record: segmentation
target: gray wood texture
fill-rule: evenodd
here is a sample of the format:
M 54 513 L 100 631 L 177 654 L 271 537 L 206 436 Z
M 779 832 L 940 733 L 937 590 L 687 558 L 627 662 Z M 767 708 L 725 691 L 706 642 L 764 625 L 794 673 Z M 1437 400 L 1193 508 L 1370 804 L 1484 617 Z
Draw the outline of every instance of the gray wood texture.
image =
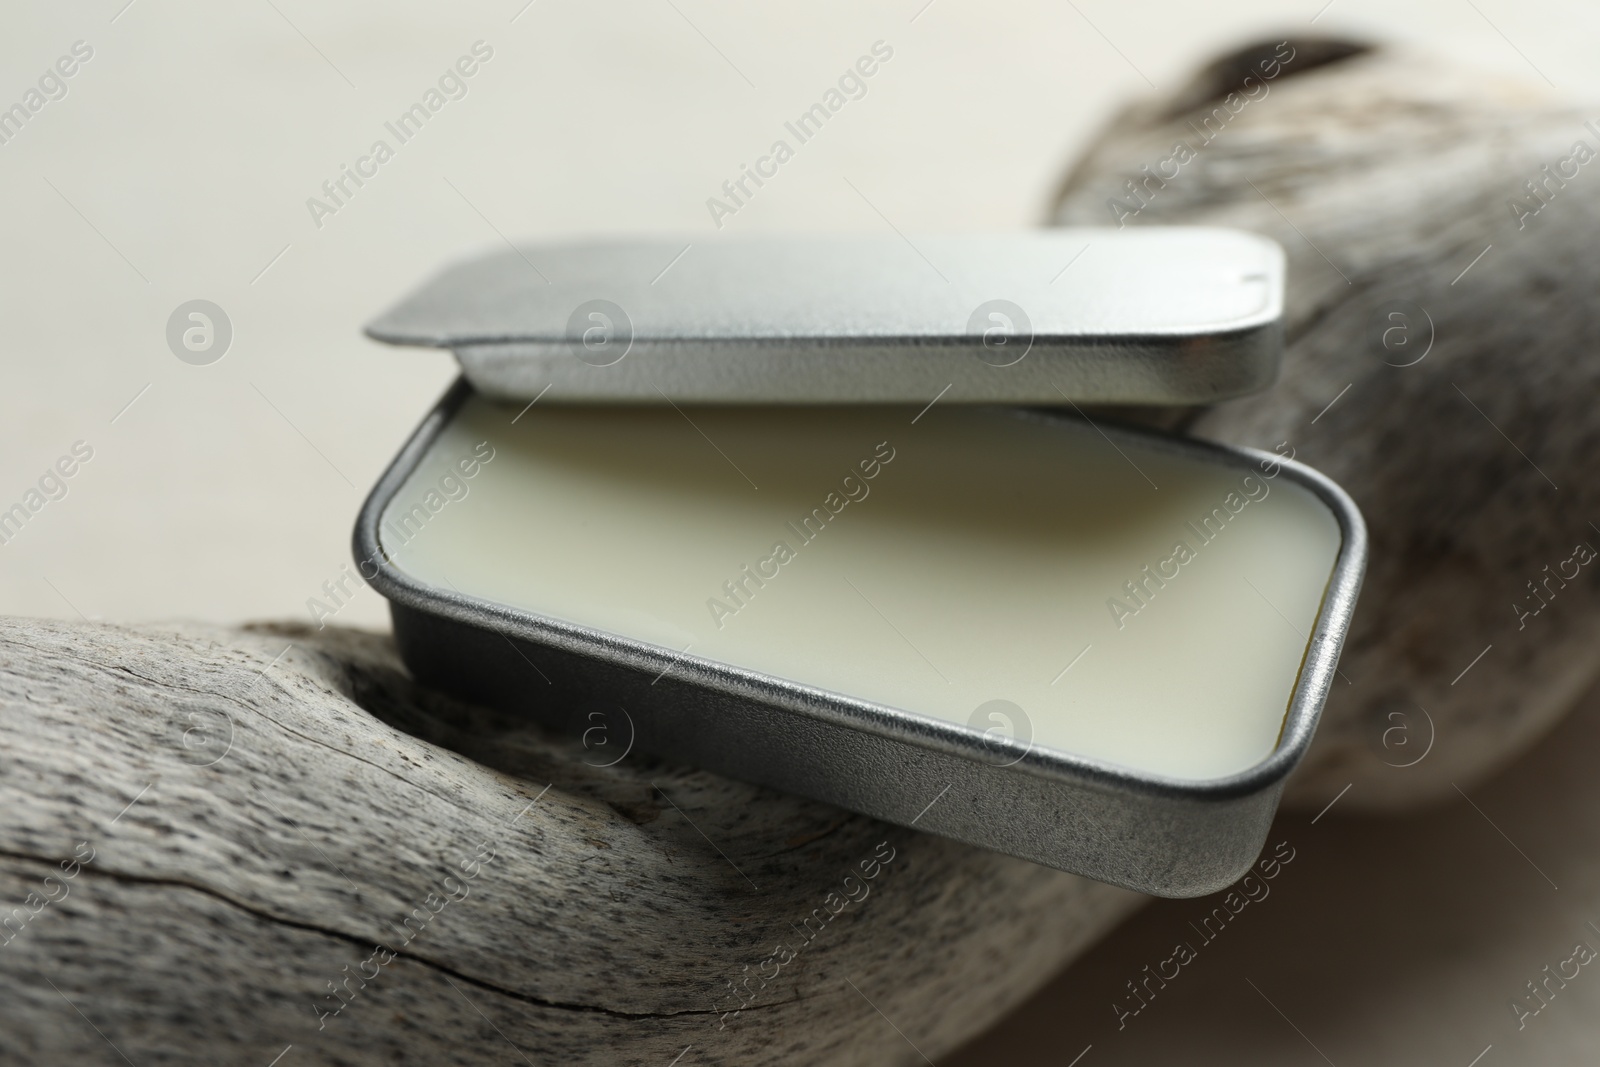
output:
M 336 1064 L 669 1063 L 687 1048 L 680 1063 L 914 1064 L 947 1051 L 1005 1013 L 1140 901 L 1135 894 L 687 768 L 619 754 L 610 738 L 563 739 L 415 687 L 385 636 L 347 630 L 119 627 L 8 619 L 0 623 L 0 1063 L 121 1062 L 110 1045 L 134 1064 Z

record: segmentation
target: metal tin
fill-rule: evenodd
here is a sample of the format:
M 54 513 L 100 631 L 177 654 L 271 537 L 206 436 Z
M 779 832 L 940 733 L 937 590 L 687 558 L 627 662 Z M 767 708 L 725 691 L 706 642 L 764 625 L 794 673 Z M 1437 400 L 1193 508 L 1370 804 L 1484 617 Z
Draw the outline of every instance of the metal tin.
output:
M 1233 230 L 1199 227 L 1055 230 L 994 235 L 781 238 L 742 241 L 617 243 L 512 248 L 451 267 L 366 327 L 378 341 L 453 349 L 467 378 L 486 395 L 527 401 L 548 391 L 553 402 L 748 403 L 955 402 L 1205 404 L 1253 392 L 1273 382 L 1281 355 L 1284 263 L 1282 248 L 1269 239 Z
M 462 379 L 439 401 L 379 481 L 358 517 L 352 546 L 373 586 L 389 600 L 400 654 L 418 679 L 467 700 L 529 714 L 550 727 L 571 730 L 581 709 L 601 704 L 628 707 L 635 748 L 1146 893 L 1176 897 L 1200 895 L 1226 887 L 1249 869 L 1265 840 L 1285 778 L 1306 752 L 1327 696 L 1364 572 L 1367 549 L 1365 525 L 1355 505 L 1336 484 L 1304 465 L 1265 453 L 1126 429 L 1100 428 L 1115 441 L 1140 442 L 1246 470 L 1268 461 L 1326 505 L 1338 523 L 1341 543 L 1274 752 L 1246 772 L 1205 782 L 1165 778 L 1005 738 L 995 740 L 970 727 L 852 698 L 424 584 L 387 560 L 379 536 L 384 510 L 472 390 Z M 1018 417 L 1071 422 L 1071 415 L 1031 410 Z

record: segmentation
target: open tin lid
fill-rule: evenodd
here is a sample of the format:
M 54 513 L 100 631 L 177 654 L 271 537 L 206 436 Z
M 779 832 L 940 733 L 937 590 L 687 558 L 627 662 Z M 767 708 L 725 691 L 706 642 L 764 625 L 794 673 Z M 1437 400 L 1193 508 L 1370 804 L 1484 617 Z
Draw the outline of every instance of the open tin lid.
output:
M 1274 381 L 1282 348 L 1284 252 L 1270 239 L 1218 227 L 1074 228 L 991 235 L 771 238 L 718 242 L 663 241 L 521 246 L 451 266 L 366 327 L 377 341 L 452 349 L 473 387 L 492 398 L 590 403 L 738 403 L 943 402 L 1205 404 L 1253 392 Z

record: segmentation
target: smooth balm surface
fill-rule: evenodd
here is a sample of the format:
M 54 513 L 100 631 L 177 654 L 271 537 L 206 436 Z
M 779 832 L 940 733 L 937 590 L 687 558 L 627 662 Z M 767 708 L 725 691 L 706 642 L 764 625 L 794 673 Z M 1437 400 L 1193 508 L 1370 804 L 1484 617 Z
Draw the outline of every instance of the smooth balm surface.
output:
M 613 408 L 503 407 L 474 396 L 462 407 L 383 515 L 380 539 L 398 567 L 427 584 L 915 713 L 998 731 L 1053 749 L 1161 775 L 1201 781 L 1247 770 L 1273 751 L 1340 546 L 1338 523 L 1323 502 L 1272 468 L 1240 468 L 1063 423 L 993 409 L 825 408 Z

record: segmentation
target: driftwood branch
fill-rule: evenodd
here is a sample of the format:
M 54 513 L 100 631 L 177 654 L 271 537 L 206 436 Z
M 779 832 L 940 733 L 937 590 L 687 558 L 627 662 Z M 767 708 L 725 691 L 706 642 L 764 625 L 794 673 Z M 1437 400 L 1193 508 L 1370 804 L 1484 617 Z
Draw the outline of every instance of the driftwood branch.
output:
M 479 1063 L 534 1062 L 667 1064 L 688 1045 L 696 1062 L 921 1063 L 897 1026 L 935 1056 L 999 1017 L 1139 901 L 1134 894 L 679 766 L 619 754 L 618 738 L 562 739 L 415 687 L 385 637 L 350 631 L 117 628 L 5 619 L 0 625 L 0 902 L 0 1061 L 24 1063 L 106 1062 L 111 1042 L 135 1063 L 268 1063 L 288 1046 L 323 1063 Z

